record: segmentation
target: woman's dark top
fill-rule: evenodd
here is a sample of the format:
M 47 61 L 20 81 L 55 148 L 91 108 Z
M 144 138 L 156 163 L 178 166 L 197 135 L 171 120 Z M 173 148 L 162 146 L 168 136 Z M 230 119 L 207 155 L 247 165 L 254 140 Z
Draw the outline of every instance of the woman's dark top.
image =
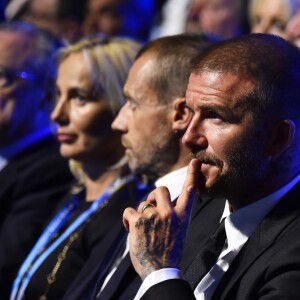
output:
M 135 181 L 126 184 L 111 196 L 106 206 L 100 209 L 87 221 L 77 230 L 78 236 L 72 243 L 69 239 L 65 240 L 56 250 L 51 253 L 35 273 L 30 281 L 25 293 L 25 299 L 32 300 L 38 300 L 47 290 L 45 299 L 54 300 L 61 299 L 68 288 L 88 259 L 93 251 L 93 248 L 100 243 L 105 235 L 109 234 L 111 227 L 117 222 L 122 222 L 122 217 L 124 209 L 129 206 L 136 206 L 138 202 L 148 191 L 144 190 L 138 190 Z M 65 249 L 68 248 L 66 255 L 59 266 L 55 281 L 48 286 L 47 276 L 52 272 L 58 261 L 58 255 Z M 72 217 L 72 221 L 93 203 L 83 201 Z M 65 247 L 68 242 L 69 248 Z M 72 222 L 70 221 L 66 226 Z

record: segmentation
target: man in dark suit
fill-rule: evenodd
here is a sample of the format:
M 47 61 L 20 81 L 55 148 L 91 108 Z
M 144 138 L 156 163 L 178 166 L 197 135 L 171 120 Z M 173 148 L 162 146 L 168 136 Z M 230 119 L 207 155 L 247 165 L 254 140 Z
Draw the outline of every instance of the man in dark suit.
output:
M 0 299 L 8 299 L 13 280 L 20 265 L 39 236 L 45 223 L 63 195 L 67 193 L 72 179 L 68 166 L 68 162 L 60 156 L 58 146 L 51 133 L 50 126 L 50 113 L 55 100 L 54 83 L 56 72 L 53 56 L 60 45 L 52 36 L 29 25 L 17 23 L 2 23 L 0 29 L 0 167 Z
M 186 95 L 187 107 L 194 113 L 182 142 L 188 147 L 195 158 L 191 161 L 183 190 L 174 207 L 171 203 L 167 188 L 156 188 L 137 209 L 129 208 L 124 211 L 124 223 L 129 232 L 130 255 L 135 269 L 144 281 L 135 299 L 222 299 L 226 300 L 281 299 L 299 299 L 300 291 L 300 200 L 300 104 L 299 97 L 300 75 L 300 50 L 277 36 L 258 34 L 253 34 L 220 43 L 207 50 L 194 60 Z M 227 197 L 225 207 L 213 200 L 206 207 L 210 212 L 196 227 L 191 223 L 195 232 L 188 235 L 186 243 L 192 242 L 197 250 L 188 250 L 195 256 L 185 258 L 186 249 L 182 253 L 195 187 L 201 192 L 206 191 L 212 195 Z
M 190 70 L 190 60 L 212 44 L 214 40 L 207 36 L 183 34 L 159 39 L 152 42 L 141 49 L 130 71 L 124 90 L 127 102 L 120 111 L 113 124 L 113 128 L 122 133 L 122 142 L 126 149 L 129 167 L 134 173 L 146 175 L 155 181 L 156 186 L 166 185 L 170 189 L 172 202 L 178 197 L 185 177 L 188 163 L 190 159 L 187 148 L 182 145 L 181 139 L 192 117 L 191 113 L 185 106 L 184 96 Z M 111 231 L 109 237 L 100 245 L 66 294 L 64 299 L 132 299 L 142 282 L 132 267 L 126 244 L 126 232 L 121 221 Z M 117 240 L 115 236 L 121 236 Z M 122 243 L 115 243 L 122 240 Z

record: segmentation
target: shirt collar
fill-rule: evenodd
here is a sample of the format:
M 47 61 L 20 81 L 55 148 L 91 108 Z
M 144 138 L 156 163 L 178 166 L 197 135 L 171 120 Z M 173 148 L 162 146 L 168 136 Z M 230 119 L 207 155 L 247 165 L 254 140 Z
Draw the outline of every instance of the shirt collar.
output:
M 6 161 L 12 158 L 43 138 L 51 135 L 51 130 L 50 126 L 49 126 L 31 134 L 25 136 L 14 143 L 8 146 L 4 147 L 0 147 L 0 155 L 2 160 L 6 160 Z
M 158 179 L 155 183 L 156 188 L 157 187 L 162 186 L 166 186 L 169 190 L 171 196 L 171 200 L 174 201 L 179 196 L 183 186 L 185 178 L 187 174 L 187 166 L 171 172 Z
M 257 201 L 246 206 L 231 213 L 230 210 L 228 200 L 226 202 L 223 214 L 221 219 L 226 218 L 225 223 L 225 227 L 229 249 L 232 250 L 241 248 L 246 242 L 254 230 L 257 226 L 262 220 L 272 209 L 300 180 L 300 174 L 294 178 L 294 179 L 284 186 L 278 190 L 271 194 Z
M 6 158 L 1 156 L 1 153 L 0 155 L 0 171 L 5 168 L 5 167 L 8 163 L 8 159 L 6 159 Z

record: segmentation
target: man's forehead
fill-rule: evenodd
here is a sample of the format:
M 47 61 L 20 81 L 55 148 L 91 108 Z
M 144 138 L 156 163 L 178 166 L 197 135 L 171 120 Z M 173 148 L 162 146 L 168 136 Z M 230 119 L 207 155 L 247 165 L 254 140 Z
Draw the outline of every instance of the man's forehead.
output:
M 152 79 L 153 75 L 153 71 L 155 66 L 155 62 L 152 57 L 146 54 L 144 55 L 143 55 L 134 62 L 129 72 L 126 82 L 124 86 L 124 93 L 129 93 L 138 92 L 142 90 L 143 91 L 150 89 L 150 83 Z
M 133 75 L 134 74 L 139 76 L 148 76 L 153 73 L 153 72 L 156 68 L 156 62 L 157 64 L 156 56 L 151 52 L 147 52 L 143 54 L 139 57 L 139 58 L 135 60 L 129 72 L 129 75 Z
M 214 83 L 218 80 L 221 75 L 220 73 L 216 72 L 203 72 L 199 73 L 191 73 L 191 74 L 189 78 L 189 84 L 193 85 L 197 85 L 202 83 L 210 82 Z
M 200 73 L 191 73 L 188 84 L 187 90 L 187 94 L 190 93 L 196 93 L 200 92 L 200 93 L 204 92 L 209 89 L 216 90 L 220 90 L 224 89 L 227 84 L 228 83 L 229 83 L 228 79 L 230 79 L 230 81 L 234 80 L 234 78 L 226 78 L 227 76 L 223 77 L 225 75 L 218 72 L 202 72 Z
M 245 77 L 230 73 L 210 72 L 204 72 L 200 73 L 192 73 L 189 78 L 189 81 L 186 93 L 187 100 L 203 96 L 204 97 L 216 97 L 237 99 L 252 92 L 254 88 L 254 84 L 250 80 L 245 78 Z
M 31 49 L 30 44 L 32 41 L 26 36 L 20 33 L 0 31 L 0 41 L 1 39 L 0 52 L 1 64 L 5 63 L 13 66 L 20 67 L 19 64 L 23 64 L 30 56 Z

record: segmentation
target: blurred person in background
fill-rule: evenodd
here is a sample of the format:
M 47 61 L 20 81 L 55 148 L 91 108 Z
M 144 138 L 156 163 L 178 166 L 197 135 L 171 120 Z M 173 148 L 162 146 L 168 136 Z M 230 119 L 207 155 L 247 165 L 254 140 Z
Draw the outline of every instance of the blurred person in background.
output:
M 289 21 L 295 14 L 298 8 L 298 0 L 251 0 L 249 4 L 249 16 L 251 27 L 251 33 L 261 33 L 274 34 L 291 41 L 292 39 L 290 35 L 286 30 L 286 27 Z
M 31 23 L 50 32 L 57 37 L 67 43 L 73 43 L 82 37 L 82 24 L 85 16 L 86 8 L 86 0 L 11 0 L 6 9 L 6 18 L 9 20 L 19 20 Z
M 55 102 L 55 85 L 56 69 L 53 56 L 61 45 L 56 39 L 46 32 L 28 24 L 11 22 L 0 24 L 0 170 L 0 299 L 7 299 L 15 276 L 19 267 L 40 234 L 47 219 L 56 207 L 60 199 L 69 189 L 72 178 L 67 161 L 60 156 L 58 143 L 53 137 L 50 127 L 50 114 Z
M 11 299 L 61 299 L 68 288 L 102 239 L 109 236 L 109 243 L 114 244 L 119 237 L 111 235 L 110 230 L 115 223 L 120 222 L 124 208 L 130 203 L 135 206 L 137 202 L 147 191 L 147 186 L 141 183 L 137 177 L 129 174 L 124 156 L 124 149 L 121 144 L 121 135 L 111 130 L 111 123 L 124 102 L 122 87 L 127 77 L 127 73 L 140 46 L 137 42 L 127 39 L 115 39 L 109 40 L 97 38 L 89 38 L 63 49 L 59 56 L 58 76 L 56 81 L 57 93 L 57 104 L 52 113 L 52 120 L 58 124 L 57 135 L 60 146 L 60 152 L 62 156 L 71 160 L 72 168 L 77 175 L 78 185 L 54 216 L 31 251 L 20 269 L 12 290 Z
M 129 37 L 143 41 L 147 41 L 149 37 L 150 31 L 153 26 L 156 6 L 153 0 L 142 0 L 144 1 L 136 0 L 87 0 L 87 11 L 83 26 L 83 31 L 85 35 L 89 35 L 97 33 L 103 33 L 106 37 L 117 36 L 124 36 Z
M 191 0 L 183 0 L 179 1 L 175 0 L 156 0 L 156 9 L 155 22 L 151 30 L 150 39 L 153 40 L 165 36 L 180 34 L 185 32 L 185 27 L 186 19 Z
M 193 0 L 189 9 L 186 22 L 186 32 L 191 32 L 198 33 L 202 32 L 212 34 L 224 39 L 235 37 L 240 35 L 246 31 L 247 29 L 243 12 L 246 11 L 245 7 L 246 1 L 234 0 L 212 0 L 208 1 L 204 0 Z
M 286 33 L 289 37 L 289 38 L 296 46 L 300 47 L 300 13 L 299 8 L 297 12 L 292 18 L 291 18 L 286 27 Z

